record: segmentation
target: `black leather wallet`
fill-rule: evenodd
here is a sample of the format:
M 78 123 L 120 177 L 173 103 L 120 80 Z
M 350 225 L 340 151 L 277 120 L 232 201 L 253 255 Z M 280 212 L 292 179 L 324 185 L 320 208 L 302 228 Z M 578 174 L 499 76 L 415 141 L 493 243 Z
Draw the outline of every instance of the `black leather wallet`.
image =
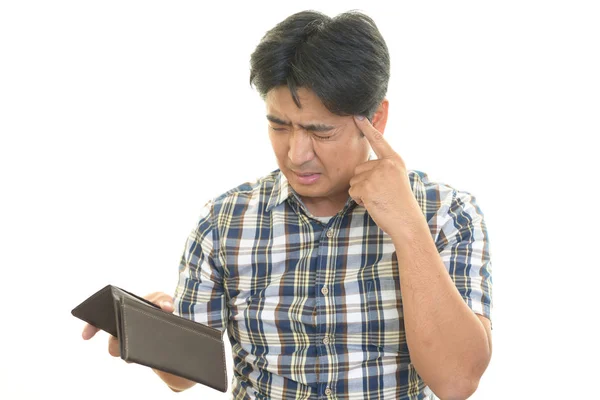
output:
M 122 359 L 176 375 L 213 388 L 222 392 L 227 392 L 227 376 L 223 336 L 219 330 L 164 311 L 152 303 L 127 291 L 112 285 L 108 285 L 84 301 L 71 311 L 72 315 L 118 338 Z

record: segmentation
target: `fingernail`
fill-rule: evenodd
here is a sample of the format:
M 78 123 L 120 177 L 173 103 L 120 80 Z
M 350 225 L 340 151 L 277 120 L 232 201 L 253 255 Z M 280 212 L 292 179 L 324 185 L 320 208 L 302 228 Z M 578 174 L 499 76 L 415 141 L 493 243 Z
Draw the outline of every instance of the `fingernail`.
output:
M 356 118 L 361 121 L 364 120 L 365 117 L 361 115 L 359 116 L 356 117 Z
M 173 307 L 173 303 L 169 301 L 162 301 L 161 303 L 161 307 Z

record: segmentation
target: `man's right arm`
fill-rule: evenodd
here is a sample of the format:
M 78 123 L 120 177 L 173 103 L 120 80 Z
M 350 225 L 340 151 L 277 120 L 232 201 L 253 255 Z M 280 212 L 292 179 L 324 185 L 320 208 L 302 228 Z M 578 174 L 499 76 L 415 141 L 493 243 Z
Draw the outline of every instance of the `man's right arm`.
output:
M 196 225 L 188 235 L 178 269 L 179 273 L 178 280 L 173 300 L 176 315 L 224 332 L 229 319 L 229 311 L 226 298 L 224 282 L 224 272 L 218 261 L 216 246 L 218 237 L 215 218 L 213 214 L 214 204 L 212 200 L 204 205 Z M 171 375 L 160 371 L 154 371 L 175 391 L 180 391 L 191 387 L 194 383 Z

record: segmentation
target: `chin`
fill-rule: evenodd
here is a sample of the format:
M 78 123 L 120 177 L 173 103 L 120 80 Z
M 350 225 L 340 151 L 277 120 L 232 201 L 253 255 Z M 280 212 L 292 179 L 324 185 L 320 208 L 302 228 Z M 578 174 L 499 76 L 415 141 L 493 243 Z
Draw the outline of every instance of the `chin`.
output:
M 304 185 L 288 180 L 289 185 L 300 195 L 310 197 L 315 197 L 320 195 L 323 191 L 319 183 L 313 184 L 309 186 Z

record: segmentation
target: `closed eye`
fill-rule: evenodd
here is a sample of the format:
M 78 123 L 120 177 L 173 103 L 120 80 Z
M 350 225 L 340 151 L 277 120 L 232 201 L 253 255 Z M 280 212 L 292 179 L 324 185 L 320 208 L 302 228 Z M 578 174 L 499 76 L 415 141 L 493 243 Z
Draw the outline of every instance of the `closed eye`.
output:
M 271 129 L 275 131 L 283 131 L 288 129 L 285 128 L 276 128 L 272 126 L 270 126 L 270 130 Z
M 327 136 L 313 135 L 317 138 L 321 140 L 328 140 L 332 138 L 332 136 Z
M 313 136 L 320 140 L 329 140 L 333 137 L 332 135 L 326 136 L 318 135 L 313 132 L 315 131 L 312 131 Z M 274 131 L 287 131 L 288 129 L 284 127 L 280 128 L 269 125 L 269 128 Z

